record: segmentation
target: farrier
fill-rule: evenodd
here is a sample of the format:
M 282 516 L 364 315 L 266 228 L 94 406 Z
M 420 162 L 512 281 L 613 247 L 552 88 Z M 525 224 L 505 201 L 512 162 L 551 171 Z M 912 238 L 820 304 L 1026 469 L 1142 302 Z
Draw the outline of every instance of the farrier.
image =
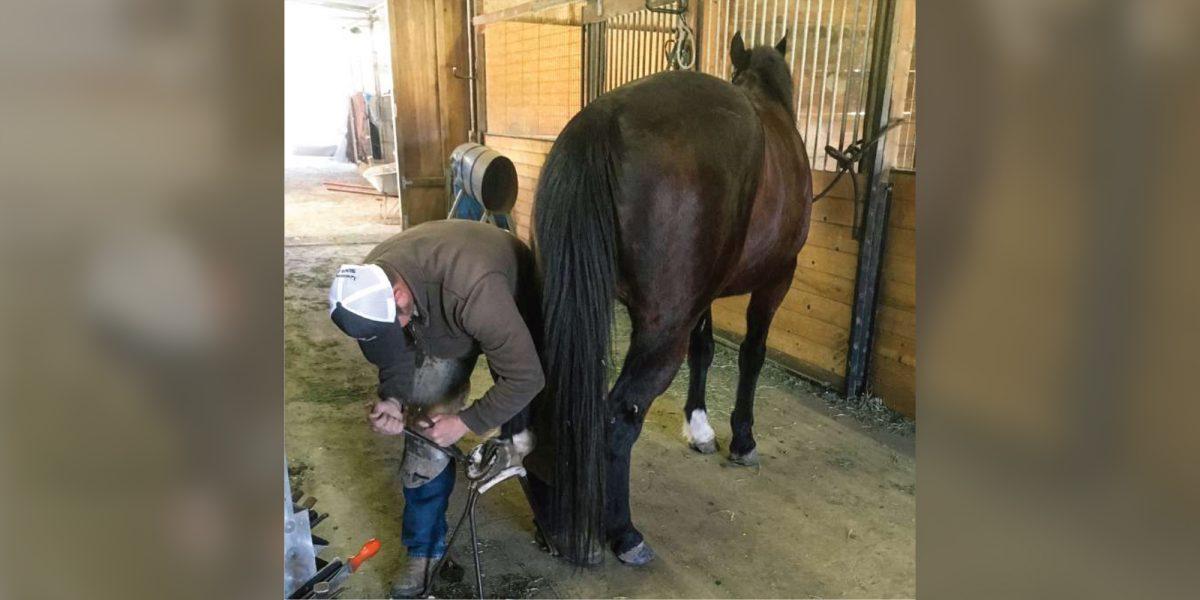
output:
M 535 323 L 537 306 L 531 251 L 518 238 L 492 225 L 462 220 L 444 220 L 419 225 L 390 238 L 373 249 L 360 265 L 342 265 L 330 288 L 331 318 L 345 333 L 357 339 L 364 356 L 379 369 L 378 401 L 372 405 L 368 419 L 374 431 L 387 435 L 400 435 L 405 427 L 414 427 L 443 447 L 456 443 L 468 430 L 482 436 L 504 425 L 503 437 L 516 434 L 518 445 L 527 444 L 525 408 L 545 384 L 529 323 Z M 421 591 L 428 570 L 445 552 L 446 510 L 456 474 L 446 455 L 408 437 L 400 473 L 404 488 L 403 544 L 408 548 L 409 563 L 392 593 L 409 597 Z M 466 406 L 470 375 L 481 352 L 486 356 L 495 384 L 470 406 Z

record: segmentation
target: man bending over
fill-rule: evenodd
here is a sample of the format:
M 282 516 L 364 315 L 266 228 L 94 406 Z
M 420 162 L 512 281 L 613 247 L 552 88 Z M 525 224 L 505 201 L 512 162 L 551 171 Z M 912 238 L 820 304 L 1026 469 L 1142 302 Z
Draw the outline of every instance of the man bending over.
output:
M 492 225 L 464 220 L 446 220 L 420 224 L 381 243 L 368 254 L 361 265 L 342 265 L 330 288 L 331 318 L 344 333 L 357 339 L 364 356 L 379 369 L 378 398 L 367 417 L 373 430 L 384 435 L 400 435 L 406 427 L 415 428 L 440 446 L 451 446 L 469 431 L 481 436 L 502 425 L 501 437 L 514 436 L 519 453 L 527 453 L 530 445 L 525 408 L 544 385 L 544 376 L 527 319 L 536 324 L 537 299 L 534 290 L 532 253 L 518 238 Z M 410 558 L 399 583 L 392 588 L 393 596 L 410 597 L 421 592 L 429 569 L 445 553 L 446 511 L 456 475 L 448 456 L 411 437 L 406 440 L 401 474 L 404 489 L 403 540 Z M 469 407 L 465 407 L 470 377 L 480 352 L 486 356 L 495 384 Z

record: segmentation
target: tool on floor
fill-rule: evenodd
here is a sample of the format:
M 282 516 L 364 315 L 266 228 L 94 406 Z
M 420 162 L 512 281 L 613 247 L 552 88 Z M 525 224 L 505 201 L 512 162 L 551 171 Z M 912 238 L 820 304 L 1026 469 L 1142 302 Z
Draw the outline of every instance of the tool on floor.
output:
M 465 520 L 469 528 L 478 599 L 484 598 L 481 560 L 476 525 L 475 510 L 480 496 L 504 481 L 515 477 L 520 481 L 523 491 L 532 509 L 533 503 L 526 472 L 514 450 L 512 443 L 498 440 L 487 440 L 466 455 L 455 446 L 446 447 L 440 446 L 419 432 L 406 427 L 404 433 L 442 452 L 465 466 L 465 475 L 470 483 L 465 507 L 447 541 L 446 552 L 427 575 L 422 596 L 427 598 L 431 592 L 433 576 L 441 571 L 450 554 L 450 549 L 461 531 Z M 534 523 L 539 536 L 549 544 L 549 537 L 544 535 L 535 516 Z
M 339 558 L 335 558 L 319 570 L 316 574 L 293 593 L 289 598 L 302 598 L 325 599 L 337 597 L 342 591 L 342 585 L 348 577 L 359 569 L 363 563 L 375 555 L 381 547 L 380 542 L 373 538 L 362 546 L 358 553 L 344 561 Z

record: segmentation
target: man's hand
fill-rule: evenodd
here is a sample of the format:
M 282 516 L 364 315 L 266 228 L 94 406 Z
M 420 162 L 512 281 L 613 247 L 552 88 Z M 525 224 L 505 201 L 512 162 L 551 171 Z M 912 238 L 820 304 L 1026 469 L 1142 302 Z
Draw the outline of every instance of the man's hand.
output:
M 368 416 L 368 421 L 375 432 L 386 435 L 400 435 L 404 429 L 404 417 L 402 405 L 399 401 L 393 398 L 374 402 Z
M 427 419 L 433 424 L 422 432 L 439 446 L 447 447 L 453 445 L 470 430 L 457 415 L 450 414 L 430 415 Z

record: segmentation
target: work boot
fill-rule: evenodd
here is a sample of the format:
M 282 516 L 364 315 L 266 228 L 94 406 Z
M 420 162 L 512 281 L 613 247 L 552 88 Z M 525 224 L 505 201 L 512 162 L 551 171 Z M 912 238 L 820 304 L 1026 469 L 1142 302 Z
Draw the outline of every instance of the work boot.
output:
M 418 598 L 424 590 L 428 573 L 432 565 L 436 563 L 436 559 L 431 559 L 423 557 L 409 557 L 405 567 L 398 582 L 392 586 L 390 594 L 391 598 Z

